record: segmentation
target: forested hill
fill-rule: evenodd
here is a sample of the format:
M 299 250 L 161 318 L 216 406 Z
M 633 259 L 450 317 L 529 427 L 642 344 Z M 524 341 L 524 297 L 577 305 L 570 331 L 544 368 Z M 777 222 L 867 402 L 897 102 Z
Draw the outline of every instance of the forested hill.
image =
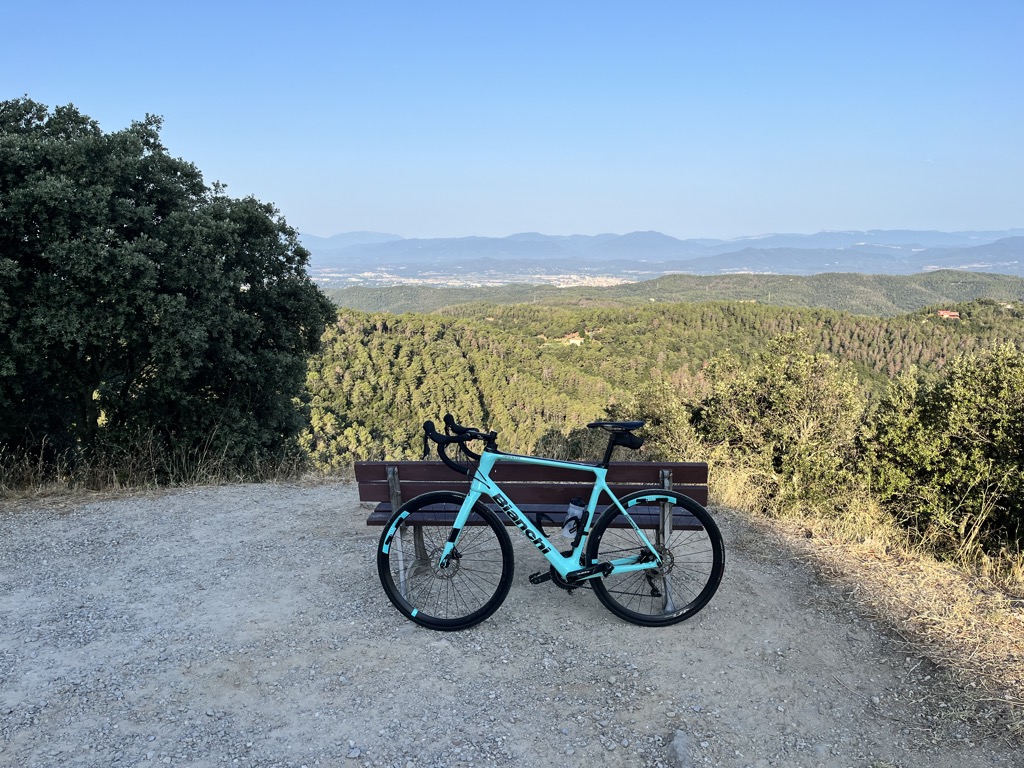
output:
M 519 284 L 474 288 L 441 288 L 407 284 L 384 287 L 356 287 L 328 290 L 327 294 L 338 306 L 370 312 L 430 312 L 465 303 L 568 305 L 626 305 L 642 302 L 752 301 L 770 305 L 821 308 L 866 315 L 892 316 L 935 305 L 984 299 L 1008 302 L 1024 302 L 1024 278 L 988 273 L 943 270 L 906 276 L 833 273 L 808 276 L 741 274 L 719 276 L 671 275 L 652 280 L 609 287 L 584 287 L 560 288 Z
M 685 390 L 713 357 L 730 354 L 748 362 L 778 336 L 800 330 L 813 349 L 852 363 L 865 389 L 879 392 L 889 377 L 913 365 L 927 374 L 959 354 L 1003 342 L 1024 345 L 1024 324 L 1019 307 L 986 300 L 957 305 L 961 320 L 941 318 L 934 309 L 890 318 L 863 316 L 823 309 L 774 307 L 751 303 L 642 304 L 629 307 L 580 307 L 468 305 L 432 314 L 373 314 L 344 309 L 326 334 L 323 352 L 311 362 L 308 384 L 312 402 L 312 428 L 305 443 L 319 465 L 340 466 L 354 458 L 415 456 L 423 420 L 451 411 L 467 422 L 485 424 L 502 432 L 505 447 L 532 451 L 548 430 L 566 431 L 606 414 L 608 408 L 654 381 Z

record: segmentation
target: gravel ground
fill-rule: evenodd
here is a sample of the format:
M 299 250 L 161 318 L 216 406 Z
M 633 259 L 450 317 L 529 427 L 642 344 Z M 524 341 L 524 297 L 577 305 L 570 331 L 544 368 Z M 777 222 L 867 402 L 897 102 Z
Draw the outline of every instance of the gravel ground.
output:
M 650 630 L 623 623 L 604 610 L 588 589 L 567 594 L 549 583 L 532 587 L 526 577 L 545 564 L 529 545 L 517 546 L 517 573 L 507 603 L 484 624 L 460 633 L 435 633 L 407 622 L 391 607 L 377 581 L 374 549 L 380 529 L 368 528 L 353 484 L 299 486 L 266 484 L 195 489 L 74 504 L 9 505 L 0 511 L 0 766 L 551 766 L 963 766 L 1021 766 L 1020 753 L 948 713 L 958 708 L 946 682 L 927 662 L 906 654 L 795 558 L 730 514 L 716 513 L 726 538 L 728 568 L 720 592 L 698 617 L 674 627 Z

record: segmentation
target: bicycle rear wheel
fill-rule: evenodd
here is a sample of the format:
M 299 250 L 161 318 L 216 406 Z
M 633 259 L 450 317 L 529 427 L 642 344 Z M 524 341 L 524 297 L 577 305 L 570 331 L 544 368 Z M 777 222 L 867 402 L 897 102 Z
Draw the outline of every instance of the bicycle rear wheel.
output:
M 434 630 L 458 630 L 470 627 L 486 619 L 502 604 L 510 589 L 514 568 L 512 546 L 504 526 L 491 511 L 477 502 L 445 569 L 438 566 L 439 559 L 448 540 L 452 524 L 465 496 L 457 493 L 435 492 L 416 497 L 400 507 L 385 526 L 378 549 L 377 562 L 379 576 L 387 596 L 399 611 L 414 622 Z
M 672 491 L 652 489 L 629 494 L 620 500 L 662 558 L 663 565 L 656 569 L 619 573 L 591 580 L 593 590 L 608 609 L 624 620 L 647 626 L 662 626 L 677 623 L 691 617 L 707 604 L 716 591 L 724 573 L 725 562 L 724 545 L 717 525 L 705 508 L 685 495 Z M 587 549 L 588 563 L 595 563 L 634 558 L 641 562 L 649 556 L 649 549 L 615 504 L 606 509 L 595 525 Z M 672 525 L 664 524 L 670 512 Z

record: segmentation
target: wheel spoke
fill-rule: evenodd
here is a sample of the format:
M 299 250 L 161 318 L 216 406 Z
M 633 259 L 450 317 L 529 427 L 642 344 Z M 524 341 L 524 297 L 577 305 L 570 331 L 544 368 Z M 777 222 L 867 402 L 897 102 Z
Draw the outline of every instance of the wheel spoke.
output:
M 400 509 L 385 529 L 378 555 L 378 572 L 389 599 L 408 618 L 432 629 L 462 629 L 483 620 L 497 609 L 507 594 L 511 582 L 513 567 L 511 546 L 503 525 L 486 509 L 475 509 L 470 522 L 463 530 L 445 568 L 438 565 L 448 539 L 451 519 L 461 504 L 461 496 L 449 493 L 439 493 L 417 498 Z M 387 552 L 383 550 L 384 538 L 396 519 L 406 512 L 411 513 L 398 524 Z M 431 519 L 445 523 L 438 525 L 428 525 Z
M 662 505 L 658 528 L 649 536 L 662 560 L 660 567 L 647 570 L 615 573 L 593 582 L 594 591 L 606 606 L 618 616 L 634 623 L 656 625 L 675 623 L 691 616 L 708 602 L 716 590 L 724 569 L 724 551 L 717 526 L 704 508 L 679 493 L 659 491 L 648 499 L 643 492 L 628 496 L 634 506 Z M 597 521 L 588 550 L 590 562 L 606 562 L 628 558 L 650 560 L 650 548 L 614 506 Z M 668 525 L 668 518 L 686 522 Z

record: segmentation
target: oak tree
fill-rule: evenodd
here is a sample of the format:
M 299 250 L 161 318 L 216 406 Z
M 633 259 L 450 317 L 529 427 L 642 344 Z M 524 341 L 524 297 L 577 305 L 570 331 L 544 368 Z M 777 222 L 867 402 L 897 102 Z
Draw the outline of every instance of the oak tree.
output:
M 231 199 L 220 185 L 207 186 L 195 165 L 170 155 L 160 141 L 161 119 L 151 116 L 109 134 L 70 104 L 52 109 L 24 98 L 0 103 L 0 325 L 0 446 L 8 455 L 31 454 L 50 460 L 64 456 L 78 462 L 138 452 L 142 443 L 162 476 L 172 475 L 207 456 L 241 468 L 287 453 L 306 420 L 301 401 L 307 356 L 316 349 L 332 308 L 305 272 L 308 255 L 275 207 L 252 198 Z

